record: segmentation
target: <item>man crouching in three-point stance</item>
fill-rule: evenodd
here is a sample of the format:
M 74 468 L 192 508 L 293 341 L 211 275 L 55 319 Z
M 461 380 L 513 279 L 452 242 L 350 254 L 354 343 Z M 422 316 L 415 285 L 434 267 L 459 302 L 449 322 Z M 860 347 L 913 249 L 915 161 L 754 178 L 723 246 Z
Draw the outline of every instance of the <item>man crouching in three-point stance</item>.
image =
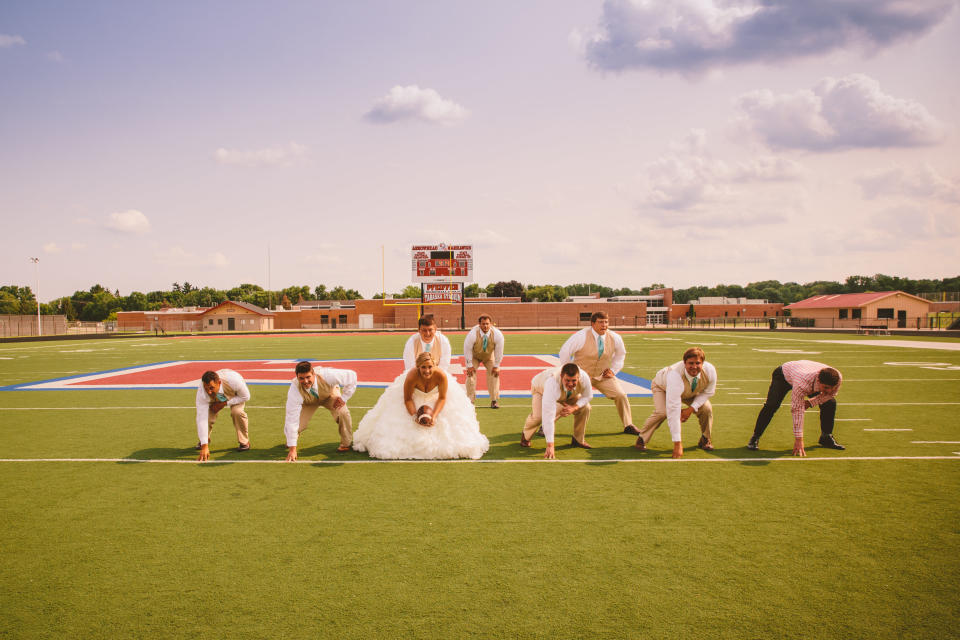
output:
M 765 403 L 757 418 L 754 432 L 747 445 L 748 450 L 758 450 L 759 440 L 788 391 L 792 390 L 791 412 L 793 421 L 794 441 L 793 456 L 806 456 L 803 440 L 804 411 L 815 406 L 820 406 L 820 419 L 821 435 L 818 442 L 822 447 L 841 450 L 846 448 L 835 441 L 833 435 L 834 423 L 837 404 L 835 399 L 842 381 L 840 371 L 823 364 L 808 360 L 789 361 L 774 370 Z
M 202 376 L 196 397 L 196 421 L 198 436 L 198 443 L 196 447 L 200 452 L 198 461 L 209 461 L 209 436 L 220 410 L 229 406 L 239 445 L 237 451 L 246 451 L 250 449 L 248 433 L 248 417 L 244 410 L 245 404 L 250 398 L 250 393 L 242 377 L 235 371 L 228 369 L 223 369 L 216 371 L 206 371 Z
M 357 382 L 357 373 L 351 370 L 320 367 L 314 369 L 310 362 L 302 361 L 295 366 L 296 377 L 290 384 L 287 397 L 284 430 L 288 452 L 286 461 L 294 463 L 297 459 L 297 446 L 299 434 L 303 431 L 318 408 L 322 406 L 330 412 L 339 428 L 340 444 L 336 451 L 345 452 L 350 450 L 353 438 L 352 419 L 346 403 L 356 390 Z

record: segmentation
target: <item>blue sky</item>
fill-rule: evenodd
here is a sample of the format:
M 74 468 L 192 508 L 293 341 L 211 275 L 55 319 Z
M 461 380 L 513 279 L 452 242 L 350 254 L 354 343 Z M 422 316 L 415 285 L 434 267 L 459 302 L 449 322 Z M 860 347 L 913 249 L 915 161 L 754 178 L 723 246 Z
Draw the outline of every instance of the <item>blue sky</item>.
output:
M 479 282 L 514 279 L 537 284 L 593 281 L 618 286 L 742 283 L 768 278 L 802 282 L 878 272 L 919 278 L 957 275 L 960 228 L 960 76 L 952 63 L 960 57 L 960 13 L 954 1 L 733 2 L 728 0 L 547 2 L 21 2 L 0 4 L 0 208 L 5 236 L 0 281 L 34 286 L 32 256 L 40 258 L 42 300 L 100 283 L 125 293 L 166 288 L 176 281 L 223 288 L 247 281 L 267 286 L 271 286 L 341 284 L 370 296 L 381 290 L 381 246 L 385 255 L 388 292 L 409 284 L 409 245 L 428 242 L 473 243 Z

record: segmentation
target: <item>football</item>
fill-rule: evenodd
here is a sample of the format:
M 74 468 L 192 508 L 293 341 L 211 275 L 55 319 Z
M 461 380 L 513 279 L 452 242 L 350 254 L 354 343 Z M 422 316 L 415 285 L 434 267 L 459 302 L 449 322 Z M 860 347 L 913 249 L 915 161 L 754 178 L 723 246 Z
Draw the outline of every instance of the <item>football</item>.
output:
M 427 405 L 422 405 L 417 411 L 416 417 L 417 421 L 420 425 L 426 426 L 430 426 L 431 421 L 433 413 L 433 408 Z

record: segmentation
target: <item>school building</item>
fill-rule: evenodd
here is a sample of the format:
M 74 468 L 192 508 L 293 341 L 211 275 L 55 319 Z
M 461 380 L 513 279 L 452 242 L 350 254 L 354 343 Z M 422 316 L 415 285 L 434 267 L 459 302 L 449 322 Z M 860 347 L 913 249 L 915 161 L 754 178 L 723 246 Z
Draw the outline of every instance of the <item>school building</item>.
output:
M 248 303 L 228 301 L 211 308 L 188 308 L 141 311 L 118 312 L 118 331 L 173 331 L 199 332 L 334 329 L 414 329 L 421 312 L 434 315 L 440 328 L 459 329 L 462 315 L 467 328 L 474 325 L 478 316 L 486 312 L 500 328 L 574 327 L 587 325 L 592 313 L 601 309 L 609 314 L 611 327 L 634 328 L 680 323 L 691 318 L 703 321 L 714 319 L 761 319 L 783 316 L 783 305 L 762 300 L 707 298 L 687 304 L 674 304 L 672 288 L 651 290 L 650 295 L 601 298 L 597 295 L 572 297 L 562 302 L 521 302 L 519 297 L 487 297 L 467 298 L 464 304 L 420 304 L 419 299 L 373 299 L 342 301 L 300 301 L 289 309 L 278 307 L 271 311 Z

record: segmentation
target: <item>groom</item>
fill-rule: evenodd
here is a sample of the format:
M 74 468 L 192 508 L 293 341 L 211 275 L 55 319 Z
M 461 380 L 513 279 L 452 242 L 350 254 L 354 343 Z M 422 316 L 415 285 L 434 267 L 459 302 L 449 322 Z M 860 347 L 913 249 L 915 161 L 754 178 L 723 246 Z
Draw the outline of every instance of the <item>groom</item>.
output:
M 433 314 L 426 314 L 418 319 L 418 332 L 410 337 L 405 346 L 403 354 L 404 364 L 404 370 L 408 371 L 416 366 L 416 360 L 418 355 L 423 352 L 430 353 L 436 365 L 445 371 L 449 371 L 451 356 L 451 346 L 449 340 L 438 331 Z

